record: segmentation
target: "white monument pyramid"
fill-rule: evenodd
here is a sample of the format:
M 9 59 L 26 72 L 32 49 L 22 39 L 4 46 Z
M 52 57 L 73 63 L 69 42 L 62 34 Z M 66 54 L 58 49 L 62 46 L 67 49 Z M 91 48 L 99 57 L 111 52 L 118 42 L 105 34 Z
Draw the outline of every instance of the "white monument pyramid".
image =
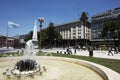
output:
M 34 26 L 32 39 L 33 45 L 34 48 L 38 48 L 38 43 L 37 30 L 37 21 L 35 19 Z

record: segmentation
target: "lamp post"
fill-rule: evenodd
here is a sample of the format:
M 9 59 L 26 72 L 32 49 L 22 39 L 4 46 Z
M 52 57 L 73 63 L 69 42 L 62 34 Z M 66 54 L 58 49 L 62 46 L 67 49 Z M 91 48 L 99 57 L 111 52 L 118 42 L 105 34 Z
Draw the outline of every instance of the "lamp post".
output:
M 44 22 L 44 18 L 40 17 L 39 16 L 38 20 L 40 23 L 39 28 L 40 26 L 40 52 L 41 50 L 41 44 L 42 46 L 41 40 L 41 36 L 42 24 Z

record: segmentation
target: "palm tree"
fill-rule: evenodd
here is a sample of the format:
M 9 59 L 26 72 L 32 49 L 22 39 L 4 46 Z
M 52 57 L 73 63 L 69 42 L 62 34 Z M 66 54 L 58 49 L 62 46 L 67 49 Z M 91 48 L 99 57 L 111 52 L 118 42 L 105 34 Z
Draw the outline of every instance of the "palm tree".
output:
M 83 31 L 84 33 L 83 34 L 85 40 L 85 30 L 86 24 L 88 21 L 88 16 L 87 12 L 83 11 L 81 15 L 80 20 L 83 26 Z

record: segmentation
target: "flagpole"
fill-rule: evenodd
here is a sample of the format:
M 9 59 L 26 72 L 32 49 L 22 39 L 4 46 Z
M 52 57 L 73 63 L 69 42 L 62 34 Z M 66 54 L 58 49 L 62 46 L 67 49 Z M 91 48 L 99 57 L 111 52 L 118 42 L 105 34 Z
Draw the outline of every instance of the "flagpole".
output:
M 9 27 L 7 25 L 7 33 L 6 42 L 6 46 L 8 50 L 8 37 Z
M 8 40 L 9 28 L 12 27 L 19 27 L 20 25 L 10 21 L 8 21 L 7 31 L 6 44 L 7 49 L 9 49 Z

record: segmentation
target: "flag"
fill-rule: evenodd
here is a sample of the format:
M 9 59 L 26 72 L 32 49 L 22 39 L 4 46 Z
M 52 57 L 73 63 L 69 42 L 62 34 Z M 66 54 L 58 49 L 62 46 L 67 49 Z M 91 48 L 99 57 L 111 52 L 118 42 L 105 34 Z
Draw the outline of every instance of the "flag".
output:
M 15 27 L 16 28 L 20 26 L 20 25 L 10 21 L 8 21 L 8 27 Z

